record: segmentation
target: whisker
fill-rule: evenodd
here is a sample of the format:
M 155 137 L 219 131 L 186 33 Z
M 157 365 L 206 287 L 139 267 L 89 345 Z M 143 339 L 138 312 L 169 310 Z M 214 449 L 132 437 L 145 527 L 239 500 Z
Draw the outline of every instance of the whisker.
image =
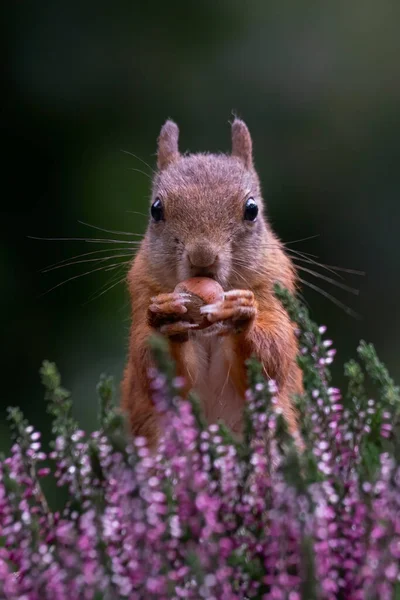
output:
M 106 229 L 78 220 L 78 224 L 79 223 L 83 225 L 103 232 L 120 235 L 131 236 L 143 237 L 143 234 L 133 233 L 121 231 L 111 230 Z
M 231 265 L 231 270 L 233 274 L 243 280 L 246 286 L 248 286 L 248 283 L 244 276 L 236 269 L 232 266 Z
M 138 211 L 127 210 L 124 212 L 137 215 L 145 216 L 144 217 L 148 218 L 149 215 L 147 213 L 143 213 Z
M 104 284 L 95 292 L 94 292 L 84 304 L 85 305 L 97 299 L 109 291 L 118 284 L 123 282 L 126 278 L 126 272 L 121 278 L 120 275 L 121 269 L 116 269 L 117 272 Z M 124 263 L 121 267 L 125 266 Z
M 118 258 L 125 258 L 131 256 L 130 254 L 120 254 L 118 255 L 114 255 L 106 257 L 94 258 L 90 259 L 76 260 L 69 262 L 52 266 L 44 269 L 40 272 L 45 273 L 50 272 L 58 269 L 79 264 L 94 262 L 104 262 Z
M 293 261 L 305 262 L 319 267 L 331 273 L 337 277 L 344 279 L 339 275 L 328 265 L 323 264 L 312 258 L 308 255 L 305 255 L 304 253 L 290 249 L 285 250 L 290 253 Z
M 328 266 L 335 270 L 361 276 L 365 276 L 365 272 L 359 270 L 351 269 L 340 267 L 333 265 L 325 265 L 322 263 L 317 263 L 321 266 L 328 267 Z M 308 240 L 313 238 L 320 237 L 320 233 L 315 235 L 311 236 L 305 238 L 284 243 L 282 244 L 285 246 L 295 243 Z M 318 257 L 314 254 L 306 252 L 301 252 L 302 255 L 314 258 Z M 289 248 L 288 251 L 293 252 L 297 252 Z
M 259 275 L 266 274 L 265 270 L 261 268 L 261 269 L 256 268 L 248 263 L 249 262 L 241 262 L 237 259 L 235 258 L 232 264 L 241 269 L 245 269 L 247 273 L 248 272 L 254 273 Z M 242 274 L 238 271 L 236 269 L 236 275 L 240 276 L 240 277 L 244 278 Z
M 80 254 L 72 257 L 69 257 L 58 262 L 46 266 L 44 269 L 49 269 L 58 265 L 60 265 L 68 261 L 72 261 L 76 259 L 82 258 L 88 256 L 102 253 L 106 252 L 110 252 L 123 251 L 129 252 L 133 251 L 129 248 L 121 247 L 117 248 L 108 248 L 89 252 Z
M 343 272 L 360 276 L 365 276 L 366 273 L 363 271 L 341 267 L 334 265 L 326 265 L 323 263 L 317 263 L 322 267 L 329 267 L 332 269 Z M 284 246 L 300 241 L 304 241 L 315 237 L 319 237 L 319 233 L 318 235 L 307 237 L 309 238 L 303 238 L 303 240 L 296 240 L 292 242 L 283 243 Z M 318 258 L 317 255 L 307 252 L 300 252 L 296 251 L 300 254 L 306 257 Z M 291 249 L 287 249 L 287 251 L 292 252 L 296 252 L 295 250 Z
M 91 301 L 94 301 L 101 297 L 104 294 L 108 292 L 112 289 L 118 285 L 119 285 L 125 281 L 126 277 L 125 273 L 124 275 L 115 282 L 113 283 L 106 289 L 97 295 L 93 297 Z
M 131 152 L 126 150 L 121 149 L 120 151 L 124 153 L 133 157 L 141 162 L 147 167 L 151 170 L 154 175 L 156 174 L 156 172 L 148 163 L 138 156 Z
M 142 170 L 136 168 L 132 168 L 130 167 L 127 169 L 144 175 L 148 178 L 151 179 L 151 175 Z
M 301 254 L 307 257 L 316 258 L 314 259 L 318 258 L 318 255 L 312 253 L 301 251 Z M 296 252 L 295 250 L 287 248 L 284 249 L 288 252 Z
M 303 278 L 299 277 L 299 281 L 305 286 L 307 286 L 317 292 L 324 296 L 348 314 L 360 320 L 361 316 L 334 296 L 318 286 L 308 281 Z M 348 287 L 343 284 L 334 280 L 330 280 L 328 277 L 329 282 L 357 295 L 358 291 Z M 239 267 L 244 266 L 248 266 L 246 262 L 240 263 L 240 259 L 235 259 L 234 264 Z M 265 275 L 265 271 L 260 270 L 252 268 L 253 272 L 260 275 Z M 321 278 L 326 279 L 324 275 L 317 273 L 307 269 L 307 271 L 316 276 L 320 276 Z M 297 290 L 297 296 L 301 293 Z M 306 269 L 304 266 L 302 270 Z M 240 276 L 237 272 L 236 274 Z
M 362 271 L 329 265 L 305 258 L 297 257 L 293 257 L 293 260 L 306 263 L 313 264 L 331 272 L 342 279 L 342 277 L 335 271 L 338 271 L 353 275 L 361 276 L 365 276 L 366 273 Z
M 116 263 L 115 265 L 105 266 L 99 267 L 77 275 L 71 277 L 57 284 L 39 296 L 41 297 L 63 285 L 71 281 L 102 270 L 107 271 L 115 269 L 121 266 L 124 263 Z M 126 261 L 127 265 L 130 261 Z
M 339 300 L 321 288 L 301 278 L 299 278 L 302 283 L 315 291 L 319 293 L 327 298 L 349 315 L 355 318 L 359 319 L 363 318 L 361 316 Z
M 313 259 L 318 258 L 317 255 L 306 252 L 300 251 L 285 247 L 285 251 L 293 255 L 296 255 L 300 258 L 295 258 L 292 256 L 293 259 L 303 262 L 308 262 L 327 270 L 334 274 L 338 277 L 342 278 L 336 271 L 359 276 L 364 276 L 367 274 L 363 271 L 349 268 L 340 267 L 335 265 L 331 265 L 325 264 Z M 271 244 L 267 243 L 260 246 L 261 247 L 272 249 L 279 249 L 281 245 L 275 244 Z M 284 246 L 286 244 L 281 244 Z
M 346 285 L 335 280 L 320 273 L 314 271 L 303 266 L 297 265 L 297 269 L 301 270 L 310 274 L 315 277 L 320 278 L 329 283 L 337 287 L 355 295 L 359 295 L 359 290 Z
M 336 271 L 338 271 L 361 276 L 365 275 L 365 273 L 361 271 L 353 269 L 349 269 L 325 264 L 311 258 L 316 256 L 309 253 L 300 252 L 300 251 L 288 248 L 285 248 L 286 252 L 290 253 L 292 260 L 312 264 L 328 271 L 340 278 L 343 279 Z M 266 244 L 262 247 L 273 249 L 279 248 L 279 245 L 272 245 Z
M 115 243 L 120 244 L 126 244 L 131 245 L 140 244 L 142 240 L 119 240 L 103 238 L 89 238 L 67 237 L 62 237 L 58 238 L 54 237 L 48 237 L 26 236 L 30 239 L 45 241 L 81 241 L 89 243 L 105 243 L 111 244 Z
M 359 276 L 365 276 L 366 272 L 358 270 L 347 268 L 331 265 L 329 265 L 331 268 L 337 271 L 343 272 Z M 327 266 L 322 263 L 319 263 L 320 266 Z
M 320 237 L 320 234 L 317 234 L 295 240 L 293 240 L 282 244 L 285 246 L 292 244 L 317 238 L 318 237 Z
M 268 270 L 263 268 L 257 269 L 252 265 L 242 259 L 235 258 L 234 263 L 238 266 L 247 270 L 245 271 L 251 271 L 258 274 L 263 275 L 267 274 Z M 335 280 L 330 280 L 332 279 L 328 278 L 326 280 L 335 284 L 341 284 Z M 306 267 L 302 267 L 294 263 L 295 268 L 306 270 Z M 316 276 L 320 276 L 323 277 L 323 274 L 319 274 L 318 272 L 310 270 L 311 273 L 316 273 Z M 299 260 L 295 257 L 293 257 L 292 260 Z M 322 266 L 318 263 L 316 263 L 317 266 Z M 309 260 L 303 262 L 309 263 Z M 315 261 L 312 261 L 313 265 Z M 333 272 L 333 274 L 337 274 Z
M 292 242 L 287 242 L 285 243 L 281 241 L 281 242 L 275 244 L 271 244 L 270 242 L 260 244 L 258 247 L 262 248 L 275 249 L 282 249 L 287 252 L 295 253 L 299 253 L 302 255 L 317 258 L 317 255 L 310 253 L 302 251 L 300 253 L 300 251 L 285 247 L 291 243 L 294 243 L 302 240 L 295 240 Z M 303 239 L 307 239 L 309 238 L 305 238 Z

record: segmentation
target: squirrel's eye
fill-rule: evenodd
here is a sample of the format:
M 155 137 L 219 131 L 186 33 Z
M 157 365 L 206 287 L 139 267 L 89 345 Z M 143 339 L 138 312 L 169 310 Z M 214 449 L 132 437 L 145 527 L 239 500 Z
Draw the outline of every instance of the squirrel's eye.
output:
M 244 219 L 248 221 L 255 221 L 257 217 L 258 213 L 258 206 L 254 199 L 254 198 L 251 197 L 246 201 L 244 215 Z
M 151 207 L 151 215 L 154 220 L 154 221 L 158 222 L 164 219 L 164 213 L 162 204 L 161 199 L 157 197 L 153 203 Z

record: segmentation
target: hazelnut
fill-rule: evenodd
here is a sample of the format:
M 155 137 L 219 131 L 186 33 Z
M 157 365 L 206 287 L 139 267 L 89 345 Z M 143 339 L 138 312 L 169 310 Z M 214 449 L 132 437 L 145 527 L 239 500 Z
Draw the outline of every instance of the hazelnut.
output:
M 200 308 L 205 305 L 212 304 L 222 301 L 224 297 L 224 293 L 223 289 L 219 283 L 212 279 L 207 277 L 193 277 L 181 282 L 176 286 L 174 291 L 180 293 L 186 293 L 190 294 L 190 302 L 186 304 L 187 310 L 185 317 L 189 322 L 198 324 L 201 330 L 212 324 L 208 321 L 207 316 L 200 313 Z

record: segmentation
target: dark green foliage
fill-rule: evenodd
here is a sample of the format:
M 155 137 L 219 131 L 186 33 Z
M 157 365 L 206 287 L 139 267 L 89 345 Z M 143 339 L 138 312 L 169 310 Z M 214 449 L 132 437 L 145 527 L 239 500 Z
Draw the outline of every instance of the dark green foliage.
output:
M 42 383 L 45 389 L 45 399 L 48 403 L 48 412 L 53 416 L 53 425 L 52 430 L 54 435 L 64 436 L 67 441 L 78 428 L 78 425 L 72 416 L 72 402 L 70 393 L 61 386 L 61 377 L 55 364 L 48 361 L 44 361 L 40 371 Z

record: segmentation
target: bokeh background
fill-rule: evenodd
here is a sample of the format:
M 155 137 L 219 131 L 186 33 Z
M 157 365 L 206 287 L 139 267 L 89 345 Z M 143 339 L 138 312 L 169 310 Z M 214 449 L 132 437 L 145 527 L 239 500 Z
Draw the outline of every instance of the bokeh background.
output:
M 44 357 L 58 362 L 65 386 L 74 391 L 74 412 L 86 430 L 96 427 L 96 382 L 104 370 L 120 379 L 124 361 L 129 327 L 129 302 L 123 282 L 104 292 L 124 274 L 124 267 L 107 272 L 99 269 L 107 263 L 80 263 L 46 273 L 40 272 L 48 265 L 94 250 L 109 250 L 130 245 L 97 244 L 80 241 L 38 241 L 27 236 L 58 238 L 84 237 L 129 240 L 133 237 L 110 234 L 81 225 L 78 220 L 105 229 L 142 233 L 146 224 L 151 170 L 155 164 L 156 139 L 163 121 L 170 116 L 180 124 L 182 150 L 229 151 L 232 111 L 245 119 L 253 135 L 256 165 L 260 173 L 269 215 L 276 230 L 285 242 L 316 236 L 290 247 L 317 255 L 323 263 L 365 271 L 365 277 L 343 274 L 344 282 L 361 290 L 358 298 L 308 274 L 307 279 L 335 296 L 362 316 L 354 319 L 317 292 L 304 286 L 304 295 L 316 320 L 327 325 L 339 352 L 333 374 L 341 384 L 343 361 L 354 355 L 360 337 L 372 341 L 395 377 L 400 380 L 398 307 L 400 303 L 399 195 L 400 81 L 399 3 L 387 0 L 361 0 L 326 2 L 286 0 L 214 1 L 91 2 L 25 1 L 3 2 L 3 124 L 2 230 L 0 252 L 3 369 L 0 408 L 0 450 L 9 444 L 4 407 L 19 404 L 36 427 L 50 431 L 38 371 Z

